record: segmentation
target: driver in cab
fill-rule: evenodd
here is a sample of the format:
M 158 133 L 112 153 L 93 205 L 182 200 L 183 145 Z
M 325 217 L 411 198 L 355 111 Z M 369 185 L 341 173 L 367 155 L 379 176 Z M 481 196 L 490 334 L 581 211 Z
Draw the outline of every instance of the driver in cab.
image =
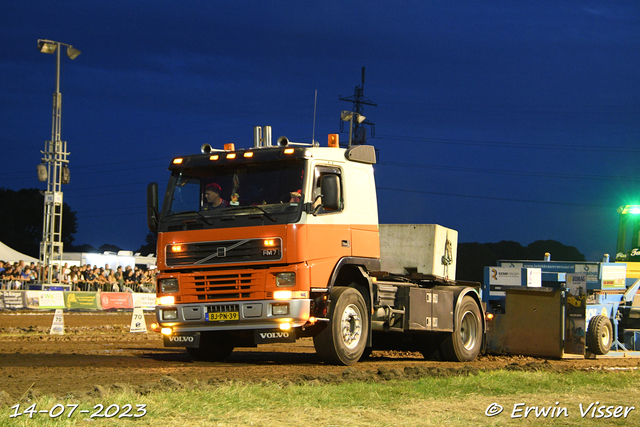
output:
M 211 183 L 206 186 L 204 196 L 205 202 L 203 208 L 205 210 L 212 210 L 229 206 L 228 205 L 228 202 L 221 198 L 221 188 L 219 184 L 215 183 Z

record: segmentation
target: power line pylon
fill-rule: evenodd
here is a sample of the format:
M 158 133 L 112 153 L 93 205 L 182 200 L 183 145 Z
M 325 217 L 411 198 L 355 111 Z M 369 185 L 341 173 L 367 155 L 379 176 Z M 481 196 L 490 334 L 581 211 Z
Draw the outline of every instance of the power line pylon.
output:
M 355 87 L 354 95 L 347 97 L 339 97 L 339 100 L 353 103 L 353 112 L 361 116 L 364 116 L 363 111 L 363 105 L 378 106 L 375 103 L 364 95 L 365 67 L 362 67 L 362 84 Z M 365 125 L 371 126 L 371 137 L 375 136 L 375 124 L 368 119 L 361 122 L 355 121 L 353 129 L 353 138 L 352 145 L 361 145 L 366 144 L 366 130 Z M 344 124 L 341 120 L 340 125 L 341 132 L 343 131 Z

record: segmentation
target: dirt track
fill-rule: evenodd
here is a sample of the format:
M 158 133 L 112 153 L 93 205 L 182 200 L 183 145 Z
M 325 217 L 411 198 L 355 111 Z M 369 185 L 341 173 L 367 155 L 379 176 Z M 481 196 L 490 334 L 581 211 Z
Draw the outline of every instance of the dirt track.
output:
M 638 368 L 640 359 L 546 360 L 524 357 L 483 356 L 469 364 L 425 361 L 419 353 L 374 352 L 370 358 L 349 368 L 325 365 L 318 361 L 311 339 L 303 339 L 293 344 L 281 344 L 236 350 L 225 363 L 193 362 L 183 348 L 164 348 L 160 335 L 153 333 L 129 333 L 132 312 L 112 313 L 64 313 L 65 335 L 49 335 L 54 312 L 23 313 L 0 312 L 0 398 L 0 407 L 27 397 L 48 394 L 59 396 L 80 396 L 111 388 L 129 388 L 142 393 L 165 387 L 193 387 L 233 380 L 252 382 L 267 380 L 291 383 L 302 381 L 385 380 L 501 368 L 570 370 L 577 369 Z M 147 326 L 154 322 L 154 315 L 145 315 Z

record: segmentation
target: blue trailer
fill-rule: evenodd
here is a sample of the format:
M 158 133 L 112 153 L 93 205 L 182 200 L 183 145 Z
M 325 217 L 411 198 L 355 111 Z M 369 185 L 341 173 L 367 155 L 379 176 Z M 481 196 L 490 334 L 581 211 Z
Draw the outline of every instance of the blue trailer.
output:
M 551 261 L 547 255 L 545 261 L 517 260 L 500 260 L 495 267 L 486 267 L 482 294 L 489 320 L 487 326 L 487 351 L 497 353 L 520 354 L 545 357 L 575 357 L 640 356 L 640 279 L 627 279 L 625 263 L 597 262 L 571 262 Z

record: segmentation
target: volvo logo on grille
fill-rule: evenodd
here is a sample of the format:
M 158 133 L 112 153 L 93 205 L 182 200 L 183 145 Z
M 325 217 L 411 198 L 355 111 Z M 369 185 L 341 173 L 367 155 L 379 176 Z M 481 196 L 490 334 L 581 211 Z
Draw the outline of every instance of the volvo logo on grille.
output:
M 254 342 L 257 344 L 269 343 L 278 342 L 295 342 L 296 338 L 295 331 L 267 330 L 260 331 L 254 331 Z
M 261 338 L 265 339 L 266 338 L 289 338 L 289 333 L 287 332 L 268 332 L 266 333 L 261 333 L 259 334 Z
M 217 256 L 220 257 L 226 257 L 226 253 L 227 249 L 224 247 L 218 247 L 217 250 Z
M 192 342 L 194 341 L 194 337 L 192 336 L 170 336 L 169 338 L 168 336 L 170 342 Z

